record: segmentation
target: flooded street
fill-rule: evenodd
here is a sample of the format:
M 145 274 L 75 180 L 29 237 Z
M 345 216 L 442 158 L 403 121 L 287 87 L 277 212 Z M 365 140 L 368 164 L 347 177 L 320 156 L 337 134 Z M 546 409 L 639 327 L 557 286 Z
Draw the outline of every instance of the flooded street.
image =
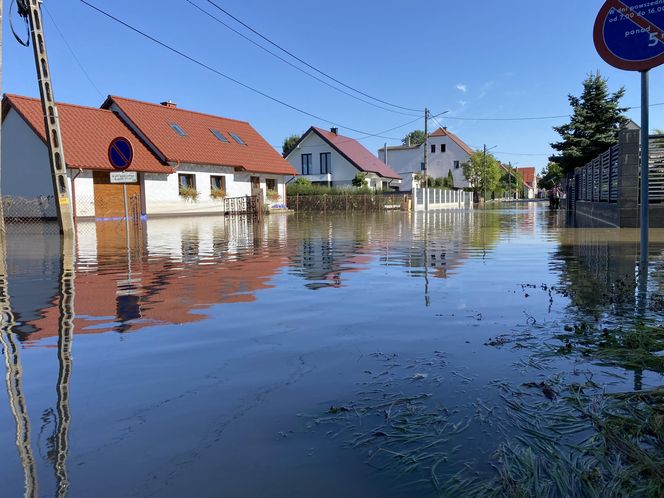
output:
M 132 228 L 129 252 L 122 222 L 79 223 L 75 250 L 64 256 L 54 227 L 8 225 L 2 309 L 9 323 L 2 331 L 6 381 L 0 392 L 0 445 L 2 496 L 13 497 L 34 489 L 34 496 L 109 497 L 121 496 L 346 497 L 458 496 L 453 486 L 494 479 L 498 449 L 512 438 L 529 434 L 513 403 L 532 398 L 533 406 L 563 409 L 563 391 L 573 383 L 601 393 L 651 389 L 663 384 L 658 368 L 632 368 L 576 353 L 576 343 L 556 335 L 586 327 L 633 324 L 639 305 L 635 292 L 638 230 L 570 227 L 564 215 L 533 202 L 502 210 L 448 211 L 424 214 L 274 215 L 255 225 L 245 217 L 153 219 Z M 641 307 L 639 321 L 661 321 L 660 295 L 664 288 L 664 230 L 651 231 L 650 302 Z M 584 439 L 586 427 L 574 432 L 557 428 L 558 436 Z

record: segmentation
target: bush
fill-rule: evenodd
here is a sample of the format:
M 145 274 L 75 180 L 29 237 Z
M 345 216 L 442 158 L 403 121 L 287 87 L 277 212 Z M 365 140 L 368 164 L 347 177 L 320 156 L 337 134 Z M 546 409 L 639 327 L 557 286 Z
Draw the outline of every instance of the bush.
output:
M 269 189 L 267 192 L 267 199 L 271 201 L 276 201 L 280 199 L 280 197 L 278 191 Z

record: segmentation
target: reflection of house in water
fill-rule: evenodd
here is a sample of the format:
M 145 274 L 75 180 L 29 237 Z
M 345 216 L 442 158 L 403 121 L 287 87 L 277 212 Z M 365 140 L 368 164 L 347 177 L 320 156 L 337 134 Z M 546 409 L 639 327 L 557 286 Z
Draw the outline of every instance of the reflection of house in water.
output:
M 287 263 L 285 244 L 266 241 L 285 237 L 285 218 L 273 215 L 264 224 L 256 225 L 241 217 L 213 219 L 206 223 L 186 218 L 148 221 L 143 231 L 146 235 L 128 255 L 124 239 L 124 231 L 111 221 L 79 226 L 79 247 L 87 248 L 80 253 L 76 276 L 76 315 L 74 319 L 77 333 L 128 332 L 155 325 L 182 324 L 202 321 L 206 316 L 200 312 L 216 304 L 255 301 L 257 291 L 271 287 L 270 281 Z M 24 322 L 21 329 L 23 339 L 37 340 L 57 335 L 60 300 L 58 293 L 51 290 L 50 296 L 34 308 L 39 311 Z M 57 291 L 57 271 L 50 276 Z
M 297 249 L 290 259 L 291 272 L 296 275 L 308 281 L 307 287 L 314 290 L 326 287 L 341 287 L 343 279 L 342 275 L 347 273 L 360 271 L 362 266 L 370 262 L 371 256 L 366 253 L 368 244 L 364 237 L 357 237 L 352 232 L 350 227 L 345 225 L 344 220 L 338 217 L 333 225 L 322 225 L 315 219 L 309 224 L 305 222 L 299 228 L 299 244 Z
M 428 275 L 434 278 L 447 278 L 470 257 L 468 234 L 473 225 L 473 214 L 456 211 L 438 211 L 429 213 L 425 220 L 425 213 L 418 213 L 414 218 L 402 218 L 403 226 L 394 227 L 402 235 L 390 242 L 390 246 L 386 250 L 385 255 L 381 257 L 381 263 L 388 266 L 398 266 L 406 268 L 407 273 L 416 277 L 423 276 L 426 268 Z

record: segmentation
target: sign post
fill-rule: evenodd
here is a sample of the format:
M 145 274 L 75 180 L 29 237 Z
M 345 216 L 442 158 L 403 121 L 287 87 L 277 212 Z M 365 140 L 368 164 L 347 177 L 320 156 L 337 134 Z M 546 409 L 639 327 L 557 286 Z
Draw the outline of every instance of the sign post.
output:
M 136 172 L 126 172 L 133 160 L 133 147 L 131 143 L 127 138 L 122 137 L 118 137 L 111 141 L 108 150 L 108 155 L 109 161 L 113 168 L 120 172 L 110 172 L 110 179 L 111 183 L 122 183 L 123 187 L 124 208 L 127 245 L 128 252 L 130 245 L 129 234 L 129 230 L 128 209 L 126 183 L 129 181 L 136 181 L 137 176 Z
M 594 28 L 594 40 L 597 51 L 606 62 L 619 69 L 641 72 L 641 165 L 640 202 L 640 228 L 641 232 L 640 251 L 640 265 L 639 274 L 643 292 L 645 295 L 647 284 L 649 236 L 649 70 L 664 63 L 664 0 L 607 0 L 599 12 Z

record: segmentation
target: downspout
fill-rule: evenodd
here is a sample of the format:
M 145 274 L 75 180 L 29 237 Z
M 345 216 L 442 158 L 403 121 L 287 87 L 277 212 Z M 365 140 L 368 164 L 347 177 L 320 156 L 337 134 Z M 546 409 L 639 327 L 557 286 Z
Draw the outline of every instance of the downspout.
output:
M 82 172 L 82 168 L 78 168 L 76 175 L 72 177 L 71 183 L 72 187 L 72 208 L 73 214 L 72 212 L 73 217 L 74 225 L 76 225 L 77 219 L 77 200 L 75 186 L 75 181 Z

